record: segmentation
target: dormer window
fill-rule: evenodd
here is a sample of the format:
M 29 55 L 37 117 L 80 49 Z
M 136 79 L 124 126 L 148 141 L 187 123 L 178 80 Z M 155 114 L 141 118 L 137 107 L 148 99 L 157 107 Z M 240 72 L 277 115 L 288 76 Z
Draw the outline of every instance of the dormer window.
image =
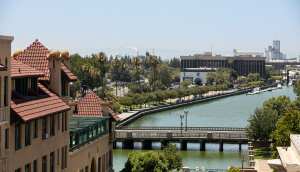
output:
M 53 59 L 53 69 L 55 69 L 55 59 Z
M 31 89 L 36 92 L 37 92 L 37 87 L 38 83 L 37 78 L 31 78 Z
M 15 79 L 15 91 L 22 95 L 29 95 L 27 94 L 28 88 L 28 78 L 19 78 Z

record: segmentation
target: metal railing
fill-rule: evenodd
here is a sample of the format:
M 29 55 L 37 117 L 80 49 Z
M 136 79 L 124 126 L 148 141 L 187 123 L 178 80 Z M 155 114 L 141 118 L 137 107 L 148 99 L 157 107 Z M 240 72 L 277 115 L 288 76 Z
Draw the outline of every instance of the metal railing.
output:
M 196 138 L 194 139 L 198 138 L 219 139 L 246 139 L 247 141 L 247 137 L 245 133 L 233 133 L 235 134 L 229 133 L 208 133 L 204 132 L 198 133 L 200 132 L 194 133 L 183 133 L 181 134 L 180 132 L 168 133 L 158 132 L 160 133 L 150 132 L 134 132 L 136 131 L 130 132 L 123 131 L 119 131 L 117 132 L 116 133 L 116 138 L 119 139 L 145 139 L 164 138 L 168 139 L 185 138 L 189 138 L 191 139 Z
M 181 130 L 181 127 L 176 127 L 158 126 L 124 126 L 120 126 L 116 127 L 116 130 Z M 187 130 L 191 130 L 206 131 L 246 131 L 246 129 L 245 128 L 233 127 L 187 127 Z

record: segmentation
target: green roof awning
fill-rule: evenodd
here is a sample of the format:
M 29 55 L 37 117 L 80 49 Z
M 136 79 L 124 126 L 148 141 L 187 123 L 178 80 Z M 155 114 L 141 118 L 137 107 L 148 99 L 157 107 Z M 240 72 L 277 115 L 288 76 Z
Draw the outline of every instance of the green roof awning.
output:
M 72 134 L 77 132 L 81 130 L 83 130 L 98 123 L 109 120 L 110 116 L 95 117 L 79 116 L 70 116 L 70 134 Z M 78 121 L 79 123 L 79 128 L 78 125 Z

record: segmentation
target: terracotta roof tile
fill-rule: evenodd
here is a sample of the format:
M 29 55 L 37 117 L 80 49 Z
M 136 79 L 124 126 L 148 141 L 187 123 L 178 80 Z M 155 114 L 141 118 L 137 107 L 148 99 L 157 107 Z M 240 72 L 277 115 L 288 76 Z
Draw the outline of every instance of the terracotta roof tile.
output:
M 38 41 L 37 40 L 34 42 L 16 57 L 16 59 L 29 66 L 36 69 L 37 70 L 42 72 L 46 75 L 44 77 L 40 77 L 39 80 L 44 80 L 49 81 L 50 75 L 50 69 L 49 71 L 47 56 L 50 52 L 47 48 Z
M 69 81 L 76 81 L 77 79 L 77 77 L 72 73 L 68 67 L 63 64 L 65 63 L 61 63 L 61 69 L 63 74 L 67 77 Z
M 94 93 L 95 92 L 89 91 L 77 104 L 76 110 L 73 114 L 73 116 L 103 116 L 103 113 L 101 109 L 101 103 L 105 102 Z M 109 115 L 112 116 L 115 121 L 117 121 L 121 120 L 118 116 L 112 109 L 113 108 L 109 107 Z
M 12 78 L 25 77 L 43 77 L 44 75 L 45 74 L 41 72 L 18 61 L 13 58 L 11 58 L 11 76 Z
M 0 69 L 1 71 L 6 70 L 7 70 L 7 66 L 6 66 L 2 64 L 0 64 Z
M 64 111 L 70 110 L 70 106 L 67 104 L 55 94 L 46 88 L 46 87 L 39 83 L 38 85 L 39 91 L 39 92 L 43 92 L 43 94 L 39 94 L 39 96 L 32 96 L 28 98 L 22 100 L 18 99 L 13 99 L 11 102 L 11 109 L 15 115 L 16 114 L 23 122 L 37 118 L 38 118 L 57 113 Z

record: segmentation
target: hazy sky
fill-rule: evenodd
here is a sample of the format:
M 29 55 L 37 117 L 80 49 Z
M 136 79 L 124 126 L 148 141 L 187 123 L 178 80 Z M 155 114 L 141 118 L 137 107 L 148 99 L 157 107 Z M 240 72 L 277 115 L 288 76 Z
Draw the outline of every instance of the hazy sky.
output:
M 289 57 L 299 57 L 300 53 L 300 0 L 294 0 L 218 0 L 196 1 L 188 0 L 111 0 L 99 1 L 53 0 L 49 1 L 43 0 L 0 0 L 0 35 L 15 36 L 12 45 L 12 51 L 26 48 L 37 38 L 49 49 L 68 50 L 72 53 L 78 53 L 83 56 L 104 51 L 108 55 L 125 54 L 136 55 L 136 51 L 131 48 L 136 47 L 143 56 L 147 50 L 152 54 L 154 48 L 154 54 L 165 58 L 178 57 L 182 55 L 191 55 L 211 50 L 211 44 L 213 53 L 225 55 L 232 55 L 232 50 L 243 51 L 262 51 L 276 39 L 281 40 L 281 51 Z

